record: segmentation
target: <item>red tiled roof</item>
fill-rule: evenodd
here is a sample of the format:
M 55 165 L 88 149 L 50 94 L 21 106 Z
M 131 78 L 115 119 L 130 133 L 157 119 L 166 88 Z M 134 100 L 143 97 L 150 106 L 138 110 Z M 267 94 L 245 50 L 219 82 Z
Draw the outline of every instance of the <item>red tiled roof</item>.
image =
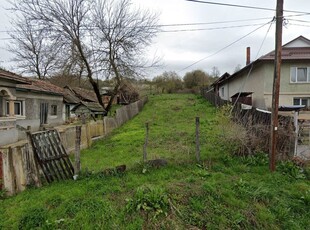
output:
M 1 78 L 17 82 L 18 83 L 20 83 L 29 84 L 29 80 L 26 78 L 20 76 L 14 73 L 4 70 L 0 68 L 0 78 Z
M 47 81 L 34 79 L 29 79 L 30 83 L 30 85 L 24 84 L 19 84 L 18 83 L 17 88 L 21 89 L 25 89 L 35 91 L 42 92 L 50 94 L 53 94 L 64 95 L 64 89 L 53 84 Z

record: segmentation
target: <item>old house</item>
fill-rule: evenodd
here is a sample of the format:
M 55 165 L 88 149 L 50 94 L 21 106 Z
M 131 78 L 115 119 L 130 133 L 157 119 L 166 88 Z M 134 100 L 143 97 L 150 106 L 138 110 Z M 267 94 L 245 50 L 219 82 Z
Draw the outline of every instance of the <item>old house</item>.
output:
M 274 62 L 275 52 L 273 51 L 251 62 L 250 59 L 250 51 L 248 47 L 247 52 L 247 65 L 232 75 L 225 74 L 215 82 L 213 84 L 214 91 L 224 100 L 244 100 L 250 102 L 255 107 L 263 109 L 268 109 L 271 107 L 272 99 L 272 92 L 274 72 Z M 295 39 L 282 46 L 282 58 L 281 75 L 280 96 L 279 105 L 304 105 L 309 108 L 310 104 L 310 40 L 302 36 L 300 36 Z
M 62 89 L 52 84 L 45 81 L 31 79 L 25 78 L 5 70 L 0 69 L 0 145 L 12 143 L 25 138 L 25 132 L 20 131 L 30 126 L 33 131 L 38 130 L 42 127 L 49 127 L 61 124 L 64 122 L 64 109 Z
M 76 87 L 72 87 L 66 86 L 64 89 L 66 93 L 65 92 L 65 97 L 66 105 L 68 106 L 65 113 L 69 112 L 68 109 L 70 109 L 71 118 L 73 116 L 77 116 L 79 117 L 85 115 L 87 118 L 91 118 L 95 119 L 105 114 L 105 110 L 102 107 L 98 102 L 96 95 L 93 91 L 81 88 Z

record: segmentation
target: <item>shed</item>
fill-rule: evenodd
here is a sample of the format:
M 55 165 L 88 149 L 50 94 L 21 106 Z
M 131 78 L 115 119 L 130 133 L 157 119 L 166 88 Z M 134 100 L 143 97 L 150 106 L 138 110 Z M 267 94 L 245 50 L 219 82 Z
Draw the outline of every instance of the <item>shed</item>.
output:
M 87 102 L 81 101 L 80 103 L 73 107 L 73 108 L 71 111 L 75 113 L 78 117 L 79 116 L 85 115 L 87 119 L 88 118 L 92 117 L 94 119 L 99 118 L 97 117 L 105 115 L 106 112 L 99 103 L 93 102 Z
M 252 105 L 252 96 L 253 92 L 239 92 L 231 96 L 232 102 L 235 103 L 236 101 L 241 103 L 243 104 Z

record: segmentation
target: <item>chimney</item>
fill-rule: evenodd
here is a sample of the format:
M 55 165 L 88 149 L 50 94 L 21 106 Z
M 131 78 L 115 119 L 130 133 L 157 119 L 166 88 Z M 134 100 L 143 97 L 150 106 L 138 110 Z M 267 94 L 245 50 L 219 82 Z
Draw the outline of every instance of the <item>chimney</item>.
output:
M 251 60 L 250 47 L 247 47 L 246 50 L 246 65 L 250 64 Z

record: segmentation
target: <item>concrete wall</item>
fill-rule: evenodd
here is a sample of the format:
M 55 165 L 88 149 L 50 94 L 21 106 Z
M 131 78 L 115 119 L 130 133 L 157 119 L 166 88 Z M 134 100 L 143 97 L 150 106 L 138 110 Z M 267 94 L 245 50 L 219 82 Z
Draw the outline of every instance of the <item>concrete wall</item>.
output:
M 8 195 L 12 195 L 25 190 L 27 186 L 31 186 L 33 185 L 40 186 L 41 184 L 38 177 L 39 173 L 38 168 L 34 159 L 33 153 L 31 147 L 29 146 L 27 141 L 21 141 L 12 145 L 3 147 L 0 150 L 2 157 L 3 179 L 2 177 L 3 185 L 4 189 L 7 191 Z

